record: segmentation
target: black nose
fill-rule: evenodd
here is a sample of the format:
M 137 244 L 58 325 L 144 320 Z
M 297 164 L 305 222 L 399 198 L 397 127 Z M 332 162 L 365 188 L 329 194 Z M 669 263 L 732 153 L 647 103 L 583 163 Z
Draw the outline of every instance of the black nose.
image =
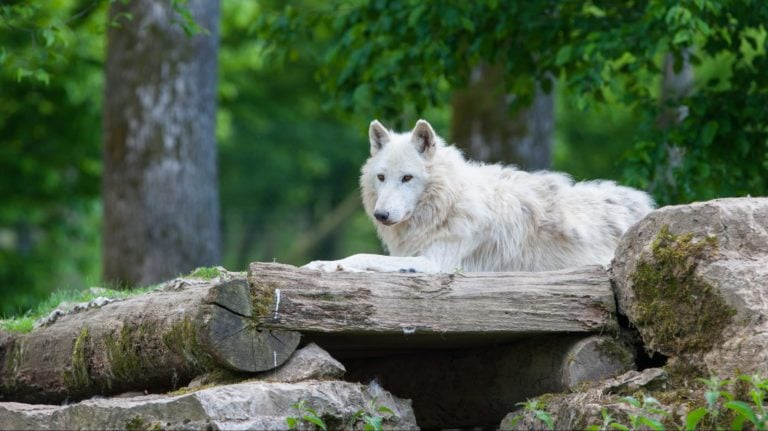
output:
M 389 212 L 385 211 L 375 211 L 374 216 L 376 219 L 383 222 L 383 221 L 387 221 L 387 220 L 389 216 Z

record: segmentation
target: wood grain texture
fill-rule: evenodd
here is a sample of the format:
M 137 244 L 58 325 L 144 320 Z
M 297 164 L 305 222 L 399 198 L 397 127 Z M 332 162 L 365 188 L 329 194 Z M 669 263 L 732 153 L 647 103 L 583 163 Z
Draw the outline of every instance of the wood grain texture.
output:
M 334 350 L 334 342 L 357 350 L 379 347 L 410 348 L 433 347 L 435 343 L 454 347 L 480 340 L 484 343 L 493 343 L 535 334 L 615 332 L 619 327 L 615 318 L 615 305 L 608 275 L 602 267 L 596 266 L 548 272 L 528 273 L 493 273 L 427 274 L 318 272 L 275 263 L 252 263 L 248 277 L 253 293 L 262 297 L 265 307 L 258 319 L 262 328 L 297 331 L 324 347 Z

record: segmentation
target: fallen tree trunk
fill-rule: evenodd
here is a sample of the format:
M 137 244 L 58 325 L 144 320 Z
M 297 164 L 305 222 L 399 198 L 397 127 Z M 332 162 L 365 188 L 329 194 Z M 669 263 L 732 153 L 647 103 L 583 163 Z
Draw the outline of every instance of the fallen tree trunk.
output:
M 309 341 L 313 341 L 340 358 L 352 356 L 380 356 L 384 350 L 399 351 L 413 349 L 459 348 L 503 343 L 538 334 L 575 333 L 612 333 L 618 329 L 614 299 L 607 273 L 602 267 L 596 266 L 537 273 L 483 273 L 427 274 L 319 272 L 276 263 L 252 263 L 248 277 L 255 299 L 258 325 L 264 329 L 298 331 Z
M 196 375 L 218 367 L 238 371 L 260 371 L 273 368 L 285 361 L 297 347 L 300 334 L 278 330 L 258 330 L 253 323 L 252 303 L 247 283 L 243 277 L 236 278 L 215 284 L 196 280 L 183 280 L 174 288 L 157 291 L 61 317 L 52 324 L 23 335 L 4 335 L 0 337 L 0 400 L 55 403 L 79 399 L 97 394 L 107 395 L 130 391 L 164 391 L 183 386 Z

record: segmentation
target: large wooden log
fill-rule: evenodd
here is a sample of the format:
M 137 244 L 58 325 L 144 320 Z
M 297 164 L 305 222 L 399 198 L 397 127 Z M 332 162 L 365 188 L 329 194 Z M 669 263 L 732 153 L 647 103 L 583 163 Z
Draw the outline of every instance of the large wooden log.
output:
M 253 305 L 246 279 L 240 276 L 227 281 L 212 283 L 191 280 L 177 284 L 177 288 L 162 290 L 61 317 L 55 323 L 23 335 L 0 334 L 0 400 L 32 402 L 59 402 L 78 399 L 98 394 L 113 394 L 128 391 L 164 391 L 182 386 L 198 374 L 216 368 L 250 372 L 271 369 L 285 361 L 297 347 L 300 336 L 297 332 L 258 330 L 253 321 Z
M 337 357 L 360 356 L 380 356 L 384 350 L 397 351 L 413 349 L 458 348 L 504 343 L 537 334 L 580 333 L 612 333 L 618 329 L 615 313 L 615 303 L 608 276 L 603 267 L 595 266 L 548 272 L 528 273 L 478 273 L 430 274 L 319 272 L 276 263 L 252 263 L 248 278 L 258 305 L 257 321 L 262 329 L 298 331 L 309 341 L 314 341 Z

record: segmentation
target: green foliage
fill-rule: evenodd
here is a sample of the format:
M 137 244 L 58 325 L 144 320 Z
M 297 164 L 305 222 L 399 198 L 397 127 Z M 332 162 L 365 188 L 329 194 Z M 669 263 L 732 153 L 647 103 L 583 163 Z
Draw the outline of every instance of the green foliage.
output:
M 664 424 L 657 418 L 669 415 L 662 407 L 658 400 L 649 396 L 644 396 L 641 401 L 632 396 L 623 397 L 621 401 L 626 403 L 637 409 L 637 413 L 630 413 L 627 415 L 630 422 L 630 429 L 635 430 L 644 427 L 657 431 L 665 430 Z
M 543 402 L 537 399 L 529 399 L 525 402 L 515 404 L 523 407 L 523 412 L 511 419 L 510 427 L 513 427 L 528 414 L 532 416 L 537 421 L 545 425 L 548 430 L 554 430 L 554 421 L 550 413 L 546 411 L 546 407 Z
M 97 3 L 62 0 L 53 2 L 16 2 L 0 4 L 0 153 L 0 196 L 4 197 L 0 211 L 0 310 L 0 315 L 22 312 L 44 298 L 54 287 L 69 288 L 81 286 L 98 275 L 99 259 L 98 242 L 100 207 L 97 201 L 101 168 L 99 145 L 100 138 L 101 61 L 105 44 L 99 34 L 103 31 L 104 7 Z
M 286 418 L 286 423 L 290 429 L 297 429 L 305 423 L 314 425 L 320 429 L 324 430 L 328 429 L 325 422 L 317 413 L 317 411 L 307 405 L 306 400 L 301 400 L 291 406 L 295 410 L 296 416 L 290 416 Z
M 377 404 L 377 398 L 373 397 L 368 403 L 365 408 L 357 410 L 350 419 L 349 427 L 354 429 L 357 422 L 361 421 L 363 426 L 363 431 L 381 431 L 383 422 L 387 417 L 396 416 L 396 414 L 387 406 Z
M 399 120 L 408 112 L 423 112 L 428 107 L 447 103 L 450 90 L 465 86 L 475 65 L 485 63 L 504 66 L 506 91 L 515 95 L 510 110 L 531 102 L 537 80 L 548 90 L 548 75 L 561 79 L 569 97 L 583 110 L 623 104 L 639 119 L 623 177 L 634 185 L 651 190 L 661 204 L 727 195 L 764 194 L 768 191 L 767 177 L 761 174 L 768 166 L 768 129 L 763 111 L 768 99 L 768 90 L 765 23 L 768 19 L 768 3 L 756 0 L 692 0 L 679 3 L 658 1 L 583 2 L 578 0 L 529 2 L 502 1 L 421 3 L 417 0 L 370 0 L 311 8 L 290 4 L 271 14 L 265 14 L 257 27 L 261 35 L 281 46 L 296 46 L 319 29 L 338 36 L 318 54 L 323 60 L 318 79 L 341 109 Z M 724 59 L 722 73 L 703 82 L 699 72 L 691 93 L 677 98 L 659 92 L 663 57 L 671 53 L 676 72 L 682 69 L 687 60 L 697 72 L 714 59 Z M 686 106 L 689 114 L 679 123 L 659 120 L 680 104 Z
M 369 119 L 347 122 L 325 109 L 326 99 L 313 79 L 313 71 L 319 67 L 317 58 L 307 55 L 293 56 L 285 49 L 285 62 L 276 62 L 265 55 L 265 40 L 252 33 L 253 24 L 262 17 L 269 2 L 223 2 L 222 7 L 218 128 L 222 212 L 224 219 L 224 266 L 231 268 L 243 268 L 248 262 L 259 260 L 302 264 L 314 257 L 332 258 L 346 254 L 346 247 L 362 246 L 374 252 L 381 251 L 369 221 L 365 220 L 365 228 L 348 235 L 340 235 L 321 241 L 302 254 L 294 249 L 295 244 L 325 218 L 330 216 L 347 196 L 357 197 L 359 169 L 369 152 L 366 132 Z M 306 52 L 311 52 L 331 36 L 317 30 L 312 39 L 299 46 Z
M 737 400 L 735 396 L 725 388 L 733 382 L 715 377 L 697 380 L 705 386 L 704 399 L 705 405 L 690 409 L 683 417 L 683 423 L 676 428 L 683 430 L 690 431 L 698 429 L 722 429 L 726 425 L 733 430 L 742 430 L 748 425 L 749 429 L 764 430 L 768 427 L 768 412 L 766 408 L 766 398 L 768 394 L 768 379 L 764 379 L 757 375 L 742 375 L 737 379 L 744 382 L 749 386 L 749 401 Z M 587 430 L 601 430 L 605 429 L 630 430 L 644 429 L 661 430 L 667 429 L 665 421 L 670 415 L 662 404 L 655 398 L 644 395 L 641 400 L 633 396 L 621 398 L 623 402 L 633 407 L 633 412 L 627 414 L 628 425 L 617 420 L 604 408 L 602 410 L 603 424 L 592 424 Z M 730 411 L 730 416 L 725 415 L 726 411 Z
M 357 429 L 361 422 L 363 431 L 381 431 L 385 419 L 397 415 L 390 408 L 384 405 L 379 405 L 376 396 L 369 401 L 365 407 L 357 410 L 351 415 L 346 423 L 350 429 Z M 286 418 L 286 423 L 290 429 L 298 429 L 305 425 L 311 424 L 325 431 L 329 427 L 324 420 L 318 415 L 317 411 L 307 405 L 306 400 L 301 400 L 297 403 L 291 406 L 295 411 L 295 415 Z
M 622 431 L 628 431 L 628 427 L 616 421 L 614 417 L 608 412 L 606 408 L 601 408 L 602 424 L 595 424 L 591 425 L 586 428 L 587 431 L 595 431 L 612 429 L 616 429 Z

